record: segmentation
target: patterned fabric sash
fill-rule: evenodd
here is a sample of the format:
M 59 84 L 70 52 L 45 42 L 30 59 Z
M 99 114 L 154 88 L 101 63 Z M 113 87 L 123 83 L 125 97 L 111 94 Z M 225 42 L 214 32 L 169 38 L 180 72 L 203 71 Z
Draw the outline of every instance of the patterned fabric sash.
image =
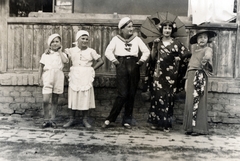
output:
M 200 97 L 203 96 L 204 92 L 204 88 L 206 84 L 206 79 L 204 75 L 205 74 L 203 70 L 197 70 L 195 73 L 194 79 L 193 82 L 194 86 L 193 97 L 194 95 L 193 102 L 193 111 L 192 126 L 195 126 L 196 124 L 197 112 L 198 110 Z

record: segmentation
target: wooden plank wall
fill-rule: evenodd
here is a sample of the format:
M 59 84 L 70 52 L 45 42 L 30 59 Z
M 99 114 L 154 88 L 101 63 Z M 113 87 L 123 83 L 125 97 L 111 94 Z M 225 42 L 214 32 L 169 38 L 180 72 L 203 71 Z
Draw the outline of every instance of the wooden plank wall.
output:
M 26 71 L 33 72 L 38 70 L 39 62 L 41 56 L 47 48 L 47 42 L 48 36 L 54 33 L 59 33 L 62 37 L 62 41 L 63 49 L 75 46 L 72 44 L 75 40 L 75 36 L 78 30 L 83 29 L 88 31 L 91 35 L 90 39 L 89 46 L 93 48 L 101 55 L 105 62 L 105 63 L 98 71 L 98 73 L 113 73 L 115 69 L 112 68 L 112 65 L 104 56 L 105 49 L 112 38 L 114 36 L 119 32 L 117 27 L 97 25 L 92 26 L 88 25 L 76 25 L 66 24 L 62 25 L 58 24 L 51 25 L 45 24 L 8 24 L 8 61 L 7 70 L 10 72 L 22 72 Z M 69 64 L 66 64 L 64 70 L 65 71 L 69 71 Z M 135 32 L 139 32 L 138 30 Z
M 9 1 L 5 0 L 1 0 L 0 3 L 0 73 L 6 71 L 7 55 L 7 40 L 6 42 L 7 36 L 7 22 L 9 10 Z
M 212 47 L 214 52 L 213 57 L 213 61 L 214 77 L 223 78 L 234 78 L 235 61 L 236 57 L 236 29 L 221 29 L 217 28 L 213 29 L 210 28 L 210 30 L 212 30 L 216 32 L 218 37 L 214 38 L 213 42 L 208 45 L 211 47 Z M 190 29 L 190 32 L 189 37 L 190 37 L 196 33 L 197 29 Z M 195 47 L 196 49 L 196 45 L 193 45 L 189 47 L 191 48 L 189 49 L 194 50 Z
M 237 35 L 236 33 L 237 38 L 236 43 L 236 54 L 235 61 L 236 59 L 235 64 L 235 69 L 234 67 L 235 76 L 233 77 L 238 78 L 240 77 L 240 68 L 239 70 L 240 64 L 240 27 L 238 27 L 237 30 Z M 237 13 L 236 22 L 239 26 L 240 22 L 240 0 L 237 0 Z
M 55 19 L 53 17 L 51 24 L 42 20 L 37 23 L 33 18 L 28 18 L 21 22 L 18 18 L 16 22 L 12 20 L 8 23 L 8 45 L 7 71 L 12 72 L 35 72 L 38 70 L 39 60 L 42 54 L 47 47 L 47 37 L 53 33 L 59 33 L 62 37 L 63 48 L 72 47 L 77 30 L 83 29 L 88 30 L 91 36 L 89 46 L 95 49 L 100 54 L 105 61 L 105 64 L 96 73 L 113 74 L 115 70 L 111 63 L 104 57 L 104 52 L 111 38 L 119 32 L 116 26 L 116 18 L 112 24 L 110 19 L 102 20 L 98 19 L 97 23 L 92 23 L 93 19 L 89 20 L 91 23 L 73 23 L 74 20 L 68 20 L 63 24 L 64 20 L 61 19 L 61 23 L 52 23 Z M 221 26 L 213 28 L 205 26 L 205 28 L 216 31 L 218 35 L 213 43 L 209 44 L 214 48 L 214 77 L 227 78 L 234 78 L 236 53 L 236 35 L 237 29 L 236 25 L 225 28 Z M 195 46 L 190 46 L 188 42 L 189 41 L 189 37 L 196 33 L 199 28 L 192 26 L 188 26 L 187 28 L 189 35 L 188 37 L 184 38 L 186 46 L 193 50 Z M 136 32 L 139 33 L 139 28 L 142 21 L 137 21 L 140 23 L 135 23 Z M 65 66 L 64 71 L 69 71 L 69 64 Z

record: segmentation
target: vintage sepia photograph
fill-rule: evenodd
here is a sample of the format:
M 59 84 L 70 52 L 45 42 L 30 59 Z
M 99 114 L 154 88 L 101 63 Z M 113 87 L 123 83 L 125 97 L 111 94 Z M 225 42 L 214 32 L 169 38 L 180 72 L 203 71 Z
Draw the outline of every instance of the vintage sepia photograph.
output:
M 240 0 L 0 0 L 0 161 L 238 161 L 240 157 L 240 29 Z

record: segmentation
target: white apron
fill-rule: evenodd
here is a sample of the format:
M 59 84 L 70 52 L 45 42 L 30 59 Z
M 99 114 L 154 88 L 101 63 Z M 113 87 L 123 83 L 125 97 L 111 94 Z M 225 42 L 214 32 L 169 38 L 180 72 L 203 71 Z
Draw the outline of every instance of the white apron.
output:
M 93 68 L 91 67 L 84 67 L 80 66 L 74 67 L 74 66 L 70 68 L 69 79 L 69 83 L 68 98 L 69 96 L 68 106 L 70 109 L 77 110 L 87 110 L 93 108 L 95 108 L 95 100 L 94 96 L 93 83 L 95 75 L 95 72 Z

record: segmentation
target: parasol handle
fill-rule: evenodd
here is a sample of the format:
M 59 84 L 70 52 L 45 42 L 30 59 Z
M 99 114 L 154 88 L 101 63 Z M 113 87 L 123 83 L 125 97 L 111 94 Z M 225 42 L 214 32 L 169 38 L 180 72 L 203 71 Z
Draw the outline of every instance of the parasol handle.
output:
M 159 77 L 160 75 L 160 60 L 158 58 L 156 68 L 156 77 Z
M 151 51 L 151 55 L 152 59 L 156 59 L 155 58 L 157 52 L 155 51 L 157 51 L 157 47 L 158 43 L 157 42 L 153 42 L 152 50 Z

